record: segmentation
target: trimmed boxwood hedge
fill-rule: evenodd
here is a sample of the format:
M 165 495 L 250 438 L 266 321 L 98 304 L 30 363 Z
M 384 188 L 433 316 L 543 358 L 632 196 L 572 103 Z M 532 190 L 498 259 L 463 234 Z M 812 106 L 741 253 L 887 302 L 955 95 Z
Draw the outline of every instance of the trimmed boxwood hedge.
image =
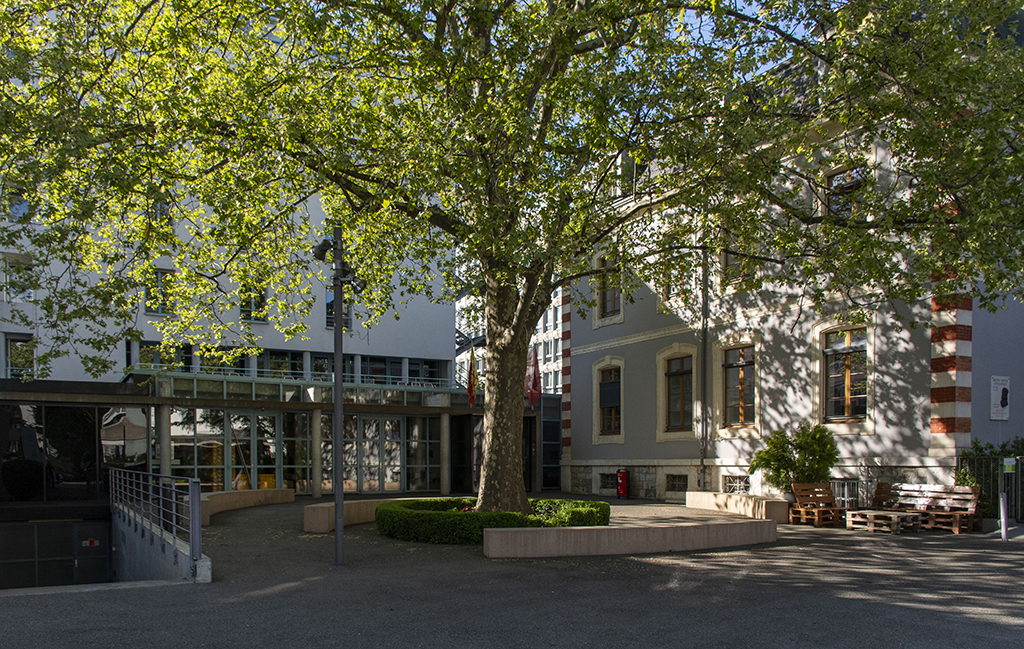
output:
M 402 540 L 442 544 L 482 544 L 484 528 L 517 527 L 557 527 L 607 525 L 610 518 L 610 504 L 600 501 L 529 499 L 536 514 L 528 515 L 511 512 L 462 512 L 465 508 L 475 506 L 476 498 L 436 498 L 392 501 L 378 505 L 374 513 L 378 534 Z

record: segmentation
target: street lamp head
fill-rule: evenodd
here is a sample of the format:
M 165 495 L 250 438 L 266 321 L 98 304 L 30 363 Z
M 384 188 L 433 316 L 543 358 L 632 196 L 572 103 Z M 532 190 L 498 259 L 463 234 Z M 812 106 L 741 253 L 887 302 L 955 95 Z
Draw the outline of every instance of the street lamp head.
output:
M 357 295 L 361 294 L 365 290 L 367 286 L 367 280 L 360 278 L 356 278 L 352 280 L 352 284 L 353 292 Z
M 323 262 L 326 258 L 327 252 L 333 248 L 333 241 L 325 238 L 311 250 L 315 259 Z

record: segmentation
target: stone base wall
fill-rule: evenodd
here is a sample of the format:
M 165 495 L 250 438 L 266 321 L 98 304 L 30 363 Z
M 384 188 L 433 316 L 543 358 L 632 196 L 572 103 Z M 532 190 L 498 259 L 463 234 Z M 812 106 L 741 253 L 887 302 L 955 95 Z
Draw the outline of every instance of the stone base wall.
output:
M 568 491 L 574 494 L 593 494 L 593 472 L 591 467 L 587 466 L 570 466 L 570 483 Z
M 641 498 L 652 499 L 658 497 L 657 470 L 655 466 L 627 466 L 628 476 L 628 492 L 630 498 Z

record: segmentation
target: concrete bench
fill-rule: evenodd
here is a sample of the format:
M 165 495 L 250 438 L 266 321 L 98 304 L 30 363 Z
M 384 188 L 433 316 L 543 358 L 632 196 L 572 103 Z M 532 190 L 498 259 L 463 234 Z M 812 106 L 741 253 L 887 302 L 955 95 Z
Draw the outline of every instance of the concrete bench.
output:
M 789 523 L 789 503 L 785 500 L 745 494 L 710 492 L 701 492 L 687 491 L 686 496 L 686 506 L 698 509 L 703 509 L 737 514 L 756 519 L 772 520 L 779 524 Z
M 489 528 L 484 530 L 483 551 L 488 558 L 515 558 L 663 553 L 688 551 L 771 543 L 777 541 L 777 524 L 771 520 L 723 520 L 719 522 L 697 522 L 666 526 L 605 526 L 550 528 Z
M 206 526 L 210 525 L 211 516 L 220 512 L 257 506 L 271 504 L 290 503 L 295 501 L 295 489 L 258 489 L 256 490 L 241 490 L 214 492 L 209 492 L 201 494 L 202 525 Z

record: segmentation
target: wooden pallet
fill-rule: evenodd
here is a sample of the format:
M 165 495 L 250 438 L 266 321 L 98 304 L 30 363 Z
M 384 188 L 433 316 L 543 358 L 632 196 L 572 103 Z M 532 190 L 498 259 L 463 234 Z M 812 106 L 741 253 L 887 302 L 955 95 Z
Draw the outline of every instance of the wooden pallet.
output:
M 830 483 L 794 483 L 792 487 L 796 502 L 790 509 L 790 524 L 808 523 L 818 527 L 825 525 L 841 525 L 846 508 L 837 507 L 831 488 Z
M 922 523 L 920 514 L 908 512 L 869 510 L 847 512 L 846 517 L 847 529 L 852 530 L 858 529 L 870 531 L 881 531 L 893 534 L 899 534 L 905 531 L 920 532 Z

